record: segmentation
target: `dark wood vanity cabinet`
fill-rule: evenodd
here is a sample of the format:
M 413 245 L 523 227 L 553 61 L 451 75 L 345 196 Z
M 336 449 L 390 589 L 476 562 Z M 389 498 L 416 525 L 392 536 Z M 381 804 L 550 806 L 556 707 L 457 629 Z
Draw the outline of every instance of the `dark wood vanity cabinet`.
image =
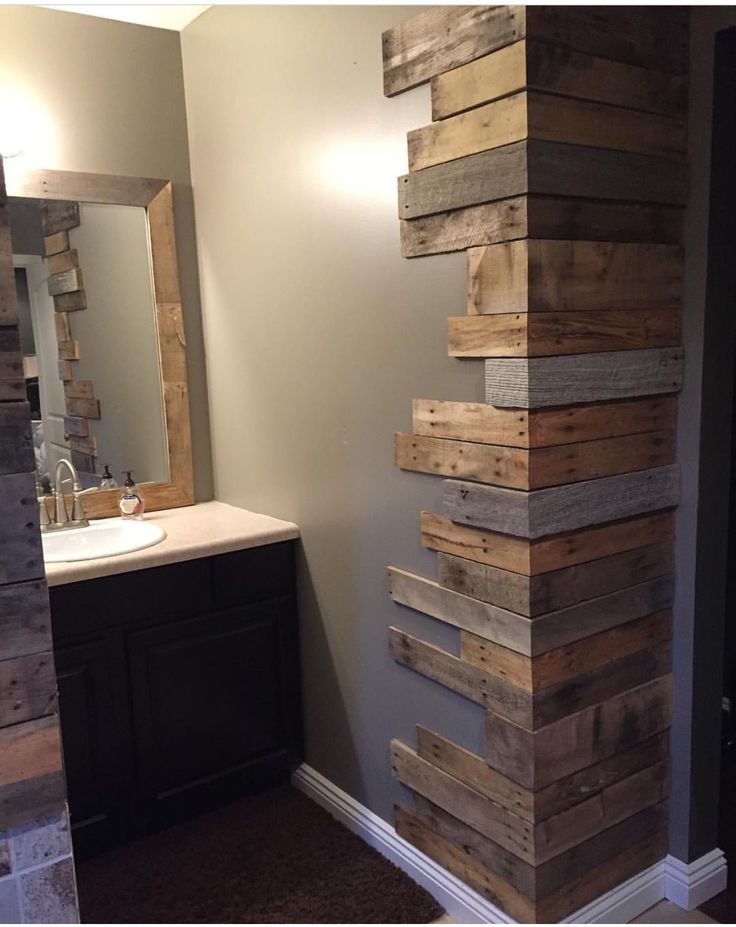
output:
M 61 726 L 75 850 L 84 855 L 144 833 L 237 796 L 287 781 L 292 767 L 302 756 L 301 711 L 294 571 L 294 542 L 290 541 L 217 556 L 51 588 L 52 621 L 59 688 Z

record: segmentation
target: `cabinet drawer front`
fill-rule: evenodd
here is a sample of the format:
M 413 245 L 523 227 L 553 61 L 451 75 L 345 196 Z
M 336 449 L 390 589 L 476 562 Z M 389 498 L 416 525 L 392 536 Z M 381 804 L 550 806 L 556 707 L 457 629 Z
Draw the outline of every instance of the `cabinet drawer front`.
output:
M 196 787 L 209 780 L 231 777 L 258 758 L 286 751 L 290 723 L 282 648 L 286 625 L 294 637 L 292 601 L 283 599 L 130 634 L 128 644 L 136 752 L 143 800 L 155 803 Z
M 215 607 L 221 609 L 294 594 L 294 541 L 284 542 L 221 555 L 213 558 L 213 580 Z
M 50 587 L 52 625 L 55 643 L 68 636 L 93 632 L 106 628 L 143 622 L 151 624 L 202 613 L 212 609 L 212 559 L 200 559 L 64 585 Z

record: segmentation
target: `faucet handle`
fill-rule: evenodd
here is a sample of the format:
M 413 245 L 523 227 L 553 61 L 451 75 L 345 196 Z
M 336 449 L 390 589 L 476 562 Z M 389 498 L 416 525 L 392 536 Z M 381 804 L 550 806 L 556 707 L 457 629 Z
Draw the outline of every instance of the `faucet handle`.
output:
M 41 529 L 45 528 L 51 523 L 46 503 L 47 496 L 43 492 L 41 485 L 37 483 L 37 500 L 39 508 L 39 522 Z
M 87 521 L 82 502 L 80 497 L 91 493 L 99 491 L 99 487 L 93 486 L 86 489 L 74 489 L 73 496 L 72 521 L 75 522 L 87 522 Z

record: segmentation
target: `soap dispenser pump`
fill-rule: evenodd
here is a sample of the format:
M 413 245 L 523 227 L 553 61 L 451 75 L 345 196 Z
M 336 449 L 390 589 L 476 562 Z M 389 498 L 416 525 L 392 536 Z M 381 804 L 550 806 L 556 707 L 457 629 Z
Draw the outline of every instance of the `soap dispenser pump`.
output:
M 123 492 L 119 501 L 119 507 L 121 518 L 126 519 L 134 519 L 138 520 L 142 519 L 144 508 L 144 501 L 132 477 L 132 470 L 124 471 L 126 477 L 123 484 Z
M 109 465 L 106 464 L 101 478 L 100 489 L 112 489 L 117 488 L 117 483 L 111 472 L 110 473 Z

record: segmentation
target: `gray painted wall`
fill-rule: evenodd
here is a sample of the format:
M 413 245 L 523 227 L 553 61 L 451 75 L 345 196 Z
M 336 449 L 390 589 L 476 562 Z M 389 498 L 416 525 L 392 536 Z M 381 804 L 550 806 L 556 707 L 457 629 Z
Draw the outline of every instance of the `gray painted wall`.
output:
M 206 341 L 217 499 L 298 522 L 304 535 L 300 582 L 307 762 L 387 820 L 400 791 L 390 775 L 388 746 L 393 735 L 414 741 L 414 725 L 420 721 L 474 749 L 482 747 L 482 710 L 452 693 L 391 662 L 387 650 L 387 629 L 392 623 L 454 649 L 458 641 L 454 630 L 391 603 L 386 591 L 385 567 L 390 562 L 431 575 L 434 557 L 419 547 L 419 511 L 439 506 L 441 480 L 396 471 L 393 464 L 393 431 L 410 429 L 411 397 L 482 400 L 482 364 L 447 358 L 447 317 L 464 310 L 465 262 L 462 253 L 408 261 L 400 257 L 395 178 L 406 170 L 406 131 L 431 121 L 428 87 L 388 100 L 382 94 L 381 32 L 418 11 L 416 7 L 221 7 L 212 8 L 182 32 L 182 39 Z
M 174 181 L 175 209 L 191 397 L 196 495 L 201 501 L 212 497 L 212 481 L 208 418 L 186 122 L 179 33 L 76 14 L 27 6 L 1 6 L 0 11 L 0 82 L 12 86 L 21 96 L 29 123 L 24 127 L 32 144 L 26 159 L 36 167 L 163 178 Z

